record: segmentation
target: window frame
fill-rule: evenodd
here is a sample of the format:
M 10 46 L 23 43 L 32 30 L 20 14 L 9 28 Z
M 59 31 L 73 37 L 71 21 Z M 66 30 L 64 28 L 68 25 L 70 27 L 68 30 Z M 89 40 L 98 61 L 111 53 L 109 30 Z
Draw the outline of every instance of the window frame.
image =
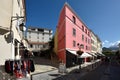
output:
M 72 30 L 72 35 L 75 36 L 76 36 L 76 29 L 74 27 Z
M 73 40 L 73 47 L 76 47 L 76 42 L 77 41 Z
M 82 41 L 84 41 L 84 35 L 82 33 Z

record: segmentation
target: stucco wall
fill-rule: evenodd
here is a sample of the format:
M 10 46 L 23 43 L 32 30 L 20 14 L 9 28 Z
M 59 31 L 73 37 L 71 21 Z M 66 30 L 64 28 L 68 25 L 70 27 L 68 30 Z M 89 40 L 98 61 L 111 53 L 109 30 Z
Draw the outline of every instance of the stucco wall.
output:
M 8 36 L 7 38 L 7 35 L 5 39 L 5 35 L 0 35 L 0 65 L 4 65 L 5 61 L 5 60 L 12 59 L 11 48 L 11 43 L 9 42 L 11 42 L 9 38 Z
M 86 33 L 82 31 L 82 26 L 84 26 L 84 29 L 87 29 L 87 32 L 91 32 L 89 30 L 79 18 L 67 5 L 66 8 L 66 14 L 65 12 L 66 16 L 66 20 L 65 18 L 66 22 L 66 48 L 68 48 L 74 50 L 78 50 L 78 48 L 77 44 L 80 43 L 78 44 L 83 44 L 84 45 L 84 49 L 81 49 L 85 52 L 90 52 L 91 50 L 91 45 L 92 44 L 88 43 L 88 38 L 91 42 L 91 37 L 87 35 L 89 34 L 86 34 Z M 73 36 L 73 32 L 72 34 L 73 31 L 73 27 L 76 31 L 76 36 Z M 76 21 L 76 23 L 73 23 L 73 15 L 75 17 Z M 74 48 L 73 45 L 73 40 L 76 41 L 76 45 Z M 84 35 L 84 41 L 82 41 L 82 35 Z M 90 47 L 88 48 L 90 49 L 86 50 L 86 46 Z M 87 37 L 87 41 L 86 43 L 86 39 Z
M 1 0 L 0 3 L 0 26 L 5 28 L 9 28 L 10 29 L 11 18 L 12 12 L 12 0 Z

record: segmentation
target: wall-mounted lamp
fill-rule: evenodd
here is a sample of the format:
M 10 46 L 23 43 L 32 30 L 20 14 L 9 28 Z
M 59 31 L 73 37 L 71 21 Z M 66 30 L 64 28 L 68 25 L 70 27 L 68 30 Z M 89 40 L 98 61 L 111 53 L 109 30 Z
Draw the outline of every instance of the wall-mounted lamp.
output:
M 25 25 L 23 22 L 19 25 L 19 27 L 21 31 L 25 31 L 26 30 Z

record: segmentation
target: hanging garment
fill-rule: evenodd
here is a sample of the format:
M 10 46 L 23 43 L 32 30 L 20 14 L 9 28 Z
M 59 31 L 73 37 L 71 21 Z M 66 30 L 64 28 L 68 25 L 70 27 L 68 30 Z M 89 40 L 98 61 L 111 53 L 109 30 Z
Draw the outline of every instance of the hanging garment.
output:
M 10 61 L 5 61 L 5 72 L 10 73 L 11 71 L 10 65 Z
M 30 71 L 33 72 L 35 71 L 34 63 L 33 60 L 30 60 Z
M 27 69 L 29 75 L 30 73 L 30 60 L 27 60 Z
M 13 66 L 14 61 L 10 61 L 10 71 L 11 75 L 13 75 L 13 71 L 14 67 Z

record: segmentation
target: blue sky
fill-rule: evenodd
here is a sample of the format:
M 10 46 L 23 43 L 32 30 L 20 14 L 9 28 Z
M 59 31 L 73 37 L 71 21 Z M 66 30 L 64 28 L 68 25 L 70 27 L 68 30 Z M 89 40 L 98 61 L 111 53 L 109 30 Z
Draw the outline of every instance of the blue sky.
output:
M 98 35 L 103 43 L 103 46 L 107 47 L 115 45 L 115 44 L 120 42 L 120 0 L 26 0 L 26 8 L 27 20 L 26 25 L 28 26 L 32 26 L 46 28 L 53 29 L 55 32 L 60 12 L 65 2 L 69 2 L 68 3 L 78 15 L 88 27 L 88 28 L 92 29 L 94 33 Z

